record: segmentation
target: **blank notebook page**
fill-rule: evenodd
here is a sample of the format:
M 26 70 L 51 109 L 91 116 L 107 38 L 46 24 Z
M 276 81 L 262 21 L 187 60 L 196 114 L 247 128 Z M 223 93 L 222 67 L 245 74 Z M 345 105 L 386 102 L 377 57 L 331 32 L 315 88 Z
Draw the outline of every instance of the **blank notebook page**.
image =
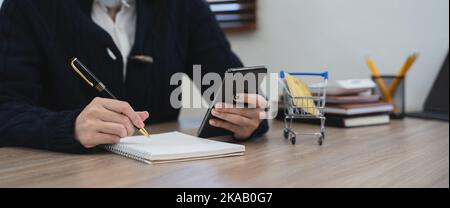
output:
M 158 162 L 165 161 L 170 162 L 170 160 L 179 160 L 198 159 L 242 155 L 245 151 L 245 147 L 246 146 L 208 140 L 180 133 L 181 132 L 172 132 L 170 133 L 160 134 L 149 137 L 138 136 L 123 138 L 120 143 L 115 145 L 107 145 L 103 147 L 109 151 L 135 159 L 147 162 Z

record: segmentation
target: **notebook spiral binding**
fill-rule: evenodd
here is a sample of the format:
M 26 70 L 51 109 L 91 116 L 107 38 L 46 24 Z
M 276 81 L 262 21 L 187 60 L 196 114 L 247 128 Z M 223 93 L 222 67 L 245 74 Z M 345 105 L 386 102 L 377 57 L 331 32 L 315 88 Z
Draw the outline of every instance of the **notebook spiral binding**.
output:
M 115 153 L 125 157 L 139 161 L 145 163 L 149 163 L 151 162 L 146 159 L 147 158 L 150 156 L 148 154 L 144 154 L 139 152 L 133 151 L 126 151 L 130 149 L 128 149 L 121 145 L 118 144 L 114 145 L 103 145 L 100 147 L 107 151 Z

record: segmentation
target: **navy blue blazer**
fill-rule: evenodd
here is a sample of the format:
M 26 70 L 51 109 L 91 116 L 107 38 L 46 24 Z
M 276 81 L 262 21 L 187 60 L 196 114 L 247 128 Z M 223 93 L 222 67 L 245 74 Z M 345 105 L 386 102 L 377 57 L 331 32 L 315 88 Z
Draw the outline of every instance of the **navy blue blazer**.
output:
M 180 111 L 170 106 L 170 95 L 177 86 L 170 86 L 170 78 L 174 73 L 183 72 L 192 76 L 192 65 L 201 64 L 203 73 L 216 72 L 222 74 L 229 68 L 242 66 L 241 60 L 231 51 L 229 43 L 218 25 L 207 4 L 202 0 L 137 0 L 137 24 L 136 39 L 130 56 L 139 55 L 151 56 L 155 61 L 150 65 L 131 60 L 127 66 L 127 75 L 124 83 L 122 78 L 123 64 L 120 53 L 110 36 L 91 20 L 92 0 L 5 0 L 0 13 L 0 147 L 13 146 L 27 147 L 74 153 L 88 152 L 74 139 L 74 127 L 75 119 L 84 108 L 97 94 L 76 76 L 68 65 L 70 57 L 78 57 L 122 100 L 129 102 L 136 111 L 148 110 L 151 114 L 151 123 L 177 120 Z M 268 128 L 266 120 L 254 134 L 260 135 L 266 132 Z M 118 59 L 113 60 L 106 50 L 111 50 Z

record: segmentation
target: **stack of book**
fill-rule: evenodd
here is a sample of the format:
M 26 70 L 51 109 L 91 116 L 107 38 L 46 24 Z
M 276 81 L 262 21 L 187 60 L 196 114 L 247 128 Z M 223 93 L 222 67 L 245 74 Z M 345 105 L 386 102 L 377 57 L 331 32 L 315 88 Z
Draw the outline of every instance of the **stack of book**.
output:
M 394 109 L 393 105 L 384 102 L 380 102 L 380 95 L 344 95 L 342 96 L 328 96 L 325 111 L 327 119 L 326 124 L 329 126 L 343 127 L 347 128 L 377 125 L 390 124 L 390 117 L 389 115 Z

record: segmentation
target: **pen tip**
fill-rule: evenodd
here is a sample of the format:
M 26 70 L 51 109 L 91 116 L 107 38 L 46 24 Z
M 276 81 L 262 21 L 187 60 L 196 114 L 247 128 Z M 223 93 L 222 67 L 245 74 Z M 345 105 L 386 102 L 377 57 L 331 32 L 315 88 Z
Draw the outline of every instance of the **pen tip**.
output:
M 150 137 L 150 134 L 146 131 L 148 130 L 142 129 L 139 130 L 142 135 L 146 137 Z

